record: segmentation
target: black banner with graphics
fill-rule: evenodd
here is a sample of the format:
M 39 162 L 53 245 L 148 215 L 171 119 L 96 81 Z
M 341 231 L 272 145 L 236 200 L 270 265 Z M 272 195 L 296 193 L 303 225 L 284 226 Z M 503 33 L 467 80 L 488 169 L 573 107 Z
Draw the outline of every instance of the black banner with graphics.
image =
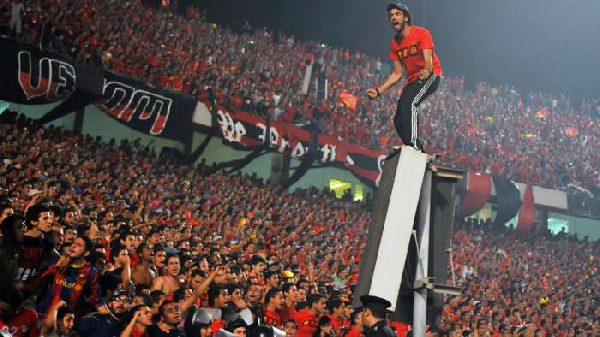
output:
M 235 148 L 248 150 L 265 146 L 267 139 L 269 140 L 270 151 L 275 151 L 288 154 L 295 159 L 302 159 L 308 152 L 311 143 L 311 133 L 295 125 L 283 123 L 271 122 L 268 128 L 266 119 L 249 113 L 231 111 L 219 105 L 216 113 L 220 131 L 224 143 Z M 383 162 L 388 153 L 349 143 L 345 140 L 339 140 L 335 136 L 319 135 L 317 145 L 317 155 L 314 162 L 323 166 L 333 166 L 345 168 L 371 187 L 377 186 L 381 175 Z
M 0 99 L 14 103 L 34 105 L 61 102 L 39 119 L 39 123 L 48 123 L 92 103 L 113 118 L 133 129 L 148 134 L 179 141 L 190 144 L 194 123 L 210 128 L 216 118 L 220 136 L 226 145 L 245 151 L 263 148 L 267 151 L 289 154 L 292 158 L 301 160 L 306 156 L 313 143 L 311 132 L 295 125 L 275 122 L 267 123 L 265 118 L 242 112 L 233 112 L 219 106 L 215 114 L 211 114 L 206 106 L 190 96 L 152 87 L 124 76 L 108 71 L 87 66 L 69 59 L 64 56 L 41 51 L 37 48 L 21 44 L 11 40 L 0 39 L 0 68 L 3 75 Z M 347 169 L 371 187 L 375 187 L 378 183 L 386 153 L 340 140 L 333 136 L 318 135 L 315 163 L 320 166 L 334 166 Z
M 192 134 L 192 118 L 197 102 L 189 96 L 147 86 L 141 82 L 107 71 L 86 66 L 62 56 L 41 51 L 37 48 L 21 44 L 11 40 L 0 39 L 0 65 L 3 83 L 0 99 L 21 104 L 43 104 L 60 101 L 59 105 L 47 112 L 38 122 L 48 123 L 89 104 L 94 104 L 115 119 L 133 129 L 148 134 L 188 143 Z

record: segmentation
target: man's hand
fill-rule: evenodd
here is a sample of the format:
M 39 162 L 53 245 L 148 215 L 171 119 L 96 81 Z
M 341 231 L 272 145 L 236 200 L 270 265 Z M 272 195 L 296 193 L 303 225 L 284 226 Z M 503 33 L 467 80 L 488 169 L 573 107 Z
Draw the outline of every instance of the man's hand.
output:
M 217 277 L 221 276 L 226 276 L 228 272 L 228 268 L 225 266 L 224 266 L 220 265 L 222 266 L 217 266 L 215 272 L 216 270 L 216 275 Z
M 56 264 L 56 266 L 58 269 L 62 269 L 66 267 L 70 264 L 72 258 L 67 255 L 61 255 L 59 259 Z
M 141 314 L 141 310 L 137 310 L 134 314 L 134 315 L 131 322 L 135 324 L 138 320 Z
M 370 99 L 374 99 L 378 97 L 379 97 L 380 94 L 377 88 L 369 88 L 366 93 L 367 95 Z
M 62 300 L 53 305 L 48 312 L 48 314 L 45 319 L 42 320 L 42 332 L 48 332 L 49 329 L 52 328 L 56 331 L 57 315 L 58 311 L 61 307 L 65 307 L 66 306 L 66 302 Z
M 118 258 L 119 261 L 122 266 L 126 266 L 131 264 L 131 259 L 129 255 L 120 255 Z
M 239 310 L 247 308 L 248 306 L 246 302 L 240 299 L 240 300 L 235 301 L 233 302 L 234 304 Z
M 421 69 L 420 74 L 419 72 L 419 77 L 422 81 L 423 80 L 427 79 L 430 75 L 429 71 L 428 71 L 425 69 Z

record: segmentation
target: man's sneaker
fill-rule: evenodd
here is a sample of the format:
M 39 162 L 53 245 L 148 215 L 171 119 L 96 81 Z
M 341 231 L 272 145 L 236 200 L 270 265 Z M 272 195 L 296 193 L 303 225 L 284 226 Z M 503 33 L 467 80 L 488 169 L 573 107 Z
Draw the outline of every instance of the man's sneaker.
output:
M 397 154 L 399 154 L 401 151 L 402 146 L 393 146 L 390 153 L 385 157 L 384 162 L 384 163 L 388 160 L 390 159 Z
M 427 165 L 430 169 L 433 172 L 437 172 L 438 170 L 437 166 L 433 163 L 438 159 L 439 159 L 439 154 L 435 153 L 431 154 L 427 154 Z

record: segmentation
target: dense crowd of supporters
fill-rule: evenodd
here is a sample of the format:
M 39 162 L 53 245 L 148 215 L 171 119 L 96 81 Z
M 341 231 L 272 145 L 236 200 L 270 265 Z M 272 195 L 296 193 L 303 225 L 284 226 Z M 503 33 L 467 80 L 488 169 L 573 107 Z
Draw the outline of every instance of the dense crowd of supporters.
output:
M 216 88 L 220 102 L 231 109 L 259 113 L 286 122 L 307 123 L 323 116 L 322 131 L 366 146 L 385 149 L 399 143 L 390 119 L 401 89 L 393 90 L 382 99 L 370 101 L 364 98 L 364 89 L 382 81 L 388 68 L 380 61 L 364 54 L 324 45 L 314 41 L 296 41 L 294 37 L 261 29 L 239 33 L 204 21 L 201 14 L 193 8 L 181 11 L 145 6 L 141 0 L 92 1 L 53 0 L 49 1 L 28 1 L 23 15 L 21 39 L 46 49 L 65 54 L 91 65 L 102 66 L 157 86 L 201 97 L 207 87 Z M 437 95 L 429 99 L 420 116 L 421 134 L 429 151 L 441 153 L 443 164 L 508 176 L 519 181 L 530 181 L 548 187 L 566 190 L 568 186 L 597 192 L 600 185 L 599 131 L 600 101 L 594 100 L 572 104 L 568 97 L 540 93 L 522 94 L 510 86 L 492 86 L 482 82 L 473 90 L 467 89 L 464 77 L 446 78 Z M 300 94 L 307 64 L 324 64 L 329 82 L 329 100 L 318 104 L 319 114 L 313 114 L 316 105 L 313 94 Z M 356 109 L 350 109 L 339 97 L 342 92 L 357 97 Z M 4 23 L 11 23 L 11 0 L 2 0 Z
M 0 255 L 0 328 L 16 336 L 62 336 L 76 333 L 82 336 L 208 336 L 222 328 L 238 335 L 259 325 L 273 325 L 291 335 L 305 336 L 360 335 L 361 319 L 349 305 L 370 218 L 368 210 L 361 204 L 336 200 L 331 193 L 307 189 L 290 193 L 266 186 L 260 179 L 197 167 L 163 164 L 139 144 L 104 142 L 6 117 L 0 126 L 0 215 L 2 237 Z M 198 96 L 207 87 L 217 88 L 221 103 L 233 109 L 255 112 L 288 122 L 305 122 L 313 120 L 313 98 L 299 94 L 307 63 L 325 63 L 331 97 L 328 104 L 321 104 L 324 132 L 382 149 L 398 142 L 389 119 L 397 92 L 375 102 L 362 99 L 362 91 L 385 76 L 385 66 L 373 58 L 263 30 L 242 34 L 202 21 L 199 12 L 190 9 L 185 15 L 141 5 L 141 1 L 50 0 L 26 2 L 19 39 L 100 67 L 105 67 L 158 86 Z M 580 336 L 600 334 L 600 282 L 598 276 L 598 243 L 544 234 L 520 239 L 513 231 L 496 232 L 475 226 L 459 225 L 453 235 L 455 281 L 465 290 L 462 296 L 447 299 L 440 325 L 431 329 L 442 335 L 512 336 L 563 335 Z M 446 164 L 507 175 L 516 179 L 564 189 L 570 184 L 593 190 L 599 186 L 598 124 L 599 102 L 588 101 L 575 108 L 566 97 L 543 94 L 521 95 L 512 87 L 481 84 L 469 91 L 461 77 L 447 78 L 441 89 L 422 109 L 422 134 L 430 149 L 443 153 Z M 356 110 L 349 109 L 337 99 L 342 91 L 359 96 Z M 11 1 L 0 0 L 4 23 L 11 24 Z
M 291 336 L 361 336 L 361 317 L 350 305 L 370 217 L 367 207 L 359 203 L 337 200 L 329 191 L 301 190 L 290 193 L 266 185 L 260 179 L 242 174 L 229 175 L 203 167 L 164 164 L 135 142 L 108 143 L 51 128 L 40 128 L 13 113 L 5 112 L 0 125 L 0 221 L 2 236 L 0 252 L 0 327 L 16 336 L 69 336 L 198 336 L 209 336 L 223 328 L 241 337 L 243 331 L 271 324 Z M 454 274 L 449 280 L 463 287 L 463 296 L 447 298 L 440 325 L 430 330 L 432 335 L 523 336 L 592 336 L 600 333 L 600 279 L 598 275 L 598 243 L 542 233 L 523 238 L 513 232 L 460 224 L 453 233 L 452 243 Z

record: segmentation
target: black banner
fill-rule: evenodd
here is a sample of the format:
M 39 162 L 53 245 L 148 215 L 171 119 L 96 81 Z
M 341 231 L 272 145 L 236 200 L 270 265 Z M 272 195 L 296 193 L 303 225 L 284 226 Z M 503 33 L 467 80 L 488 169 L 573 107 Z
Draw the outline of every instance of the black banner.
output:
M 498 176 L 494 176 L 493 181 L 496 191 L 498 207 L 496 217 L 494 221 L 494 227 L 498 227 L 503 226 L 517 215 L 521 207 L 521 195 L 519 190 L 514 181 L 507 178 Z
M 102 96 L 95 104 L 112 117 L 134 129 L 153 135 L 177 140 L 188 143 L 192 135 L 192 118 L 197 102 L 189 96 L 154 88 L 111 72 L 105 71 L 104 76 L 104 82 L 102 90 Z
M 270 150 L 288 154 L 295 159 L 302 159 L 308 152 L 311 141 L 311 133 L 291 124 L 272 122 L 268 125 L 266 119 L 249 113 L 231 111 L 219 105 L 216 115 L 224 143 L 235 148 L 247 150 L 263 147 L 269 141 Z M 338 140 L 336 136 L 319 135 L 315 162 L 325 166 L 333 166 L 342 167 L 348 170 L 368 185 L 374 187 L 378 185 L 382 170 L 383 162 L 387 155 L 385 152 L 350 143 L 345 140 Z
M 347 169 L 371 187 L 377 186 L 382 170 L 383 161 L 387 153 L 340 140 L 333 136 L 318 135 L 316 151 L 310 151 L 313 142 L 311 132 L 291 124 L 268 122 L 262 117 L 242 112 L 233 112 L 219 106 L 214 115 L 190 96 L 152 87 L 135 80 L 109 71 L 86 66 L 64 56 L 41 51 L 37 48 L 21 44 L 11 40 L 0 39 L 0 68 L 2 72 L 3 89 L 0 93 L 0 99 L 14 103 L 35 105 L 61 101 L 59 105 L 49 111 L 39 119 L 39 123 L 47 123 L 93 103 L 110 116 L 131 128 L 144 133 L 179 141 L 189 144 L 192 136 L 194 123 L 211 129 L 215 118 L 224 144 L 245 151 L 262 148 L 266 151 L 275 151 L 288 154 L 295 159 L 303 159 L 310 152 L 315 156 L 315 163 L 319 166 L 335 166 Z M 194 114 L 201 118 L 196 122 Z
M 102 70 L 86 66 L 60 55 L 43 52 L 37 48 L 2 39 L 0 43 L 1 48 L 0 61 L 3 77 L 3 89 L 0 93 L 0 99 L 21 104 L 44 104 L 59 101 L 63 102 L 46 113 L 38 122 L 48 123 L 69 113 L 93 103 L 113 118 L 137 131 L 186 143 L 192 138 L 192 117 L 197 102 L 190 96 L 150 87 L 142 83 L 106 70 Z

